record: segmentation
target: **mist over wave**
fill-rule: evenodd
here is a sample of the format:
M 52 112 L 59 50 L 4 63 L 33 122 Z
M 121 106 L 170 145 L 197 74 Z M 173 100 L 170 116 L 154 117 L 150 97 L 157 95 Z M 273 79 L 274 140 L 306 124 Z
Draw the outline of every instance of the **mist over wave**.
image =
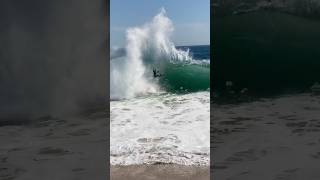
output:
M 209 64 L 210 64 L 209 60 L 194 60 L 190 54 L 188 49 L 184 50 L 176 48 L 174 44 L 170 39 L 172 33 L 174 29 L 172 21 L 167 17 L 165 9 L 162 8 L 159 13 L 150 22 L 138 27 L 129 28 L 126 33 L 126 46 L 124 49 L 118 48 L 111 51 L 111 66 L 110 73 L 111 77 L 110 86 L 110 99 L 124 99 L 152 93 L 156 93 L 169 90 L 171 91 L 182 90 L 205 90 L 209 88 L 209 75 L 210 71 Z M 156 68 L 163 75 L 159 78 L 154 78 L 152 72 L 153 68 Z M 196 80 L 201 83 L 191 87 L 187 87 L 191 80 Z

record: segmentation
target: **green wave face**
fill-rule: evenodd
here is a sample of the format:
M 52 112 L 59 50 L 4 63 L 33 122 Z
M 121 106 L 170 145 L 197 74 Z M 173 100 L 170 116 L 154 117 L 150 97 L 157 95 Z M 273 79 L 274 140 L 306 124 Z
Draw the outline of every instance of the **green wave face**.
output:
M 161 71 L 162 76 L 159 78 L 159 82 L 161 86 L 165 88 L 167 91 L 176 93 L 181 92 L 191 92 L 207 90 L 210 88 L 210 66 L 208 65 L 190 64 L 178 64 L 166 63 L 165 66 L 162 66 Z

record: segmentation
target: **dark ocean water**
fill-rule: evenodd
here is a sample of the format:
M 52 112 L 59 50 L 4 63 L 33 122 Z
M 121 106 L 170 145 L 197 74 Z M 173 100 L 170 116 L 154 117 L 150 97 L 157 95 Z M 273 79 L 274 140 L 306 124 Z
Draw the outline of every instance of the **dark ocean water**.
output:
M 185 50 L 189 49 L 190 54 L 192 55 L 193 59 L 198 60 L 210 60 L 210 45 L 196 45 L 192 46 L 178 46 L 175 48 Z
M 232 15 L 213 19 L 212 41 L 214 42 L 211 47 L 214 54 L 212 68 L 212 85 L 214 91 L 223 94 L 226 90 L 226 81 L 233 81 L 233 89 L 237 92 L 244 88 L 248 88 L 248 92 L 255 95 L 271 95 L 289 93 L 303 92 L 309 89 L 316 81 L 320 81 L 320 21 L 277 12 L 267 11 L 256 12 L 238 15 Z

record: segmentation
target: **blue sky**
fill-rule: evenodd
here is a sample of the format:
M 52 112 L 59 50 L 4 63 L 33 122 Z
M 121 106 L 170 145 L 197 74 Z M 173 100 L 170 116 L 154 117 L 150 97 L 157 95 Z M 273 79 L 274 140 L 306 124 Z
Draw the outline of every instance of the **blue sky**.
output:
M 162 7 L 166 9 L 167 15 L 173 22 L 175 30 L 172 37 L 172 41 L 177 45 L 206 45 L 210 44 L 210 0 L 110 0 L 110 42 L 111 46 L 124 47 L 125 45 L 125 32 L 128 27 L 139 26 L 151 20 L 159 12 Z

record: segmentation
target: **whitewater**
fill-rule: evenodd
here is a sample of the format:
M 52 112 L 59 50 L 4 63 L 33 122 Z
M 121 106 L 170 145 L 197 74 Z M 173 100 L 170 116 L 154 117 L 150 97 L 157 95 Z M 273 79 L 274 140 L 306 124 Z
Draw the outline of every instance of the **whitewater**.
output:
M 209 165 L 210 150 L 209 146 L 210 140 L 210 75 L 209 46 L 200 46 L 179 48 L 175 46 L 171 39 L 174 27 L 165 10 L 161 10 L 151 21 L 140 26 L 129 28 L 126 34 L 126 48 L 111 49 L 110 86 L 110 135 L 110 164 L 115 165 L 170 163 L 188 165 Z M 153 68 L 161 73 L 160 77 L 153 77 Z

